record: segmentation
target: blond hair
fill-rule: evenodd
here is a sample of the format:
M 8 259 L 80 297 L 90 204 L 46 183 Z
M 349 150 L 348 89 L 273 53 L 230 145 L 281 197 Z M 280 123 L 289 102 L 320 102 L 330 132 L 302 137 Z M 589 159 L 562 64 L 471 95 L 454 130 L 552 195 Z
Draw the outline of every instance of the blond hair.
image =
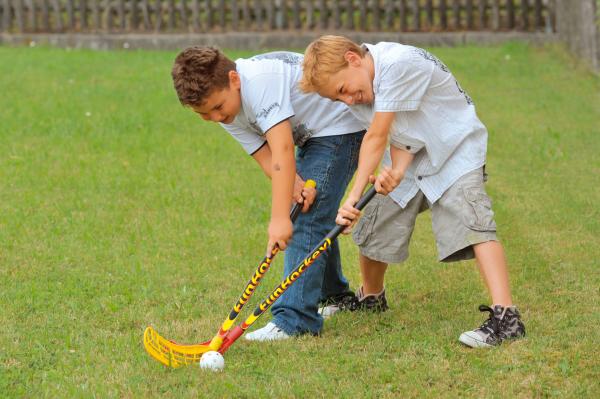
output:
M 326 35 L 310 43 L 305 52 L 303 64 L 303 76 L 300 82 L 300 89 L 305 92 L 318 92 L 328 81 L 330 76 L 340 71 L 348 66 L 348 62 L 345 58 L 345 54 L 350 51 L 364 57 L 366 51 L 351 40 L 342 36 Z

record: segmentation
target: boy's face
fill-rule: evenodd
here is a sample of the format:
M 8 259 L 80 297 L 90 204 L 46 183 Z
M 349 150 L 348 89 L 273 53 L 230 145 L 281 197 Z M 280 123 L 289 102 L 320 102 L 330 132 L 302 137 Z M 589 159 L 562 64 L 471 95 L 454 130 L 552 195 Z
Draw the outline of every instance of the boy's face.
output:
M 205 120 L 215 122 L 227 124 L 232 123 L 236 116 L 240 111 L 241 106 L 240 81 L 239 74 L 235 71 L 229 71 L 229 78 L 230 82 L 228 88 L 214 90 L 205 100 L 202 104 L 190 107 Z
M 369 104 L 374 101 L 374 97 L 372 85 L 374 74 L 374 69 L 372 59 L 368 54 L 363 58 L 353 52 L 348 51 L 344 56 L 348 62 L 348 66 L 340 71 L 331 75 L 326 85 L 319 90 L 319 94 L 334 101 L 341 101 L 348 105 Z

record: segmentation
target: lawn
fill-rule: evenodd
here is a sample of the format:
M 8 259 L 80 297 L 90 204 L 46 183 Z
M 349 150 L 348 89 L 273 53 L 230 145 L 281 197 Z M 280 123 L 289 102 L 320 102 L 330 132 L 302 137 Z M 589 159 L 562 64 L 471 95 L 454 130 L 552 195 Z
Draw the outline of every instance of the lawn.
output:
M 458 345 L 458 334 L 484 321 L 476 306 L 489 300 L 473 262 L 437 264 L 429 214 L 421 215 L 412 243 L 410 260 L 389 270 L 386 284 L 391 310 L 381 315 L 344 314 L 327 321 L 322 336 L 261 345 L 239 341 L 227 352 L 225 373 L 209 373 L 194 367 L 171 371 L 146 355 L 140 338 L 149 323 L 166 336 L 186 343 L 207 340 L 215 333 L 264 252 L 270 203 L 269 183 L 252 159 L 220 128 L 204 122 L 178 103 L 168 74 L 175 52 L 100 52 L 38 48 L 0 48 L 0 397 L 441 397 L 599 397 L 600 287 L 600 81 L 558 48 L 533 48 L 514 43 L 495 47 L 431 48 L 445 62 L 474 100 L 480 116 L 489 129 L 488 190 L 494 201 L 500 236 L 506 248 L 515 298 L 528 328 L 528 338 L 491 350 L 474 351 Z M 358 283 L 357 251 L 350 238 L 341 239 L 345 268 L 354 288 Z M 281 279 L 282 259 L 277 260 L 249 309 Z M 250 54 L 229 52 L 233 58 Z

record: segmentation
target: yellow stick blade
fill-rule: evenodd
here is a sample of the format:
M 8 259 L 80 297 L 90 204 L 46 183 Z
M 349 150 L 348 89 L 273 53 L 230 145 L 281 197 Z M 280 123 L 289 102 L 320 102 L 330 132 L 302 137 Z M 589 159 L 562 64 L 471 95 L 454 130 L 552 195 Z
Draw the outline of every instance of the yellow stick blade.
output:
M 200 360 L 202 354 L 211 350 L 210 345 L 206 344 L 184 345 L 175 343 L 164 338 L 151 327 L 147 327 L 144 333 L 144 346 L 147 352 L 156 360 L 169 367 L 176 368 L 193 364 L 197 364 Z

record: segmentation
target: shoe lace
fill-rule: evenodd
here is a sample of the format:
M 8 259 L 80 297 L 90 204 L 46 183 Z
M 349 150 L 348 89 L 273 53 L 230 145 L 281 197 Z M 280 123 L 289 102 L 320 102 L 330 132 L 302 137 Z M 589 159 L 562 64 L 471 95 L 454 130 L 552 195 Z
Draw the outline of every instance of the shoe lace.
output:
M 353 311 L 357 309 L 358 307 L 358 299 L 353 295 L 351 296 L 349 295 L 344 297 L 338 302 L 337 306 L 338 306 L 340 310 Z
M 484 305 L 479 305 L 479 312 L 489 312 L 489 318 L 481 325 L 479 329 L 488 331 L 495 335 L 499 334 L 501 330 L 500 321 L 495 317 L 494 313 L 494 309 L 488 306 Z

